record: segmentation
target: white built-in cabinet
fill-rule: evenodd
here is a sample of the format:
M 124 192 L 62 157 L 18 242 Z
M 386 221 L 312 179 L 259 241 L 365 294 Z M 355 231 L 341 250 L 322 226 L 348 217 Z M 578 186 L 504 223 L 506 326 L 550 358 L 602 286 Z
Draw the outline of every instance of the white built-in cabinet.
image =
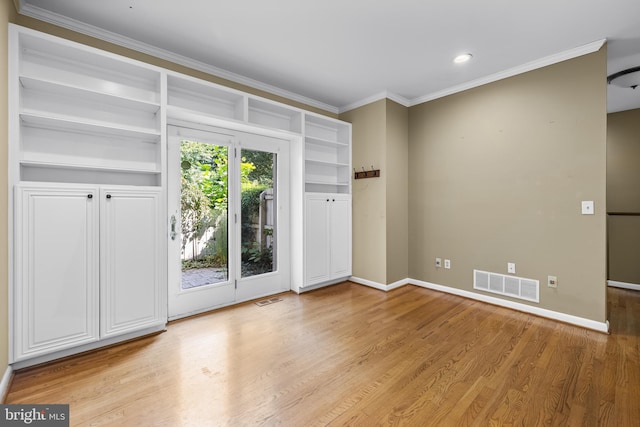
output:
M 36 184 L 21 184 L 16 187 L 15 201 L 16 223 L 15 234 L 19 249 L 15 256 L 16 282 L 22 285 L 15 288 L 16 313 L 15 320 L 16 339 L 15 354 L 16 361 L 46 354 L 155 326 L 162 325 L 166 322 L 163 305 L 163 287 L 158 286 L 162 276 L 161 225 L 159 220 L 160 206 L 160 191 L 156 188 L 124 189 L 120 187 L 105 187 L 71 184 L 54 185 Z
M 38 362 L 163 329 L 166 324 L 166 277 L 165 182 L 166 123 L 162 111 L 162 73 L 160 69 L 20 27 L 10 26 L 9 180 L 13 195 L 11 232 L 13 236 L 12 271 L 12 362 Z
M 9 189 L 13 195 L 9 201 L 11 309 L 11 362 L 23 366 L 164 329 L 166 324 L 168 215 L 166 202 L 167 182 L 167 125 L 223 128 L 273 136 L 290 141 L 291 279 L 291 289 L 299 292 L 351 276 L 351 124 L 25 28 L 9 24 Z
M 15 235 L 16 243 L 14 281 L 18 285 L 14 287 L 14 353 L 16 361 L 71 347 L 99 340 L 99 224 L 98 187 L 54 187 L 50 186 L 18 185 L 15 190 Z
M 313 193 L 307 193 L 305 208 L 305 284 L 310 285 L 347 277 L 351 275 L 351 199 L 349 194 Z
M 337 281 L 351 276 L 351 251 L 352 225 L 351 194 L 351 124 L 315 115 L 308 115 L 305 120 L 304 167 L 305 192 L 304 227 L 304 286 Z
M 166 310 L 165 301 L 166 287 L 157 285 L 163 282 L 163 268 L 166 269 L 166 255 L 163 249 L 165 231 L 163 222 L 160 220 L 162 208 L 160 191 L 156 188 L 138 188 L 102 187 L 100 191 L 100 338 L 116 336 L 166 323 Z

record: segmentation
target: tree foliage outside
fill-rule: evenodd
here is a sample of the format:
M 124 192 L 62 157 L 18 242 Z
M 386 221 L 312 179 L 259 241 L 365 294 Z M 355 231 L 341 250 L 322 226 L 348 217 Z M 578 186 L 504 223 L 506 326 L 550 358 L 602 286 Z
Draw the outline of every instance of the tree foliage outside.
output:
M 189 244 L 193 245 L 190 250 L 194 257 L 183 256 L 183 269 L 208 267 L 227 268 L 228 264 L 227 225 L 228 201 L 228 147 L 181 140 L 181 213 L 182 249 L 184 255 Z M 272 262 L 272 247 L 262 248 L 255 245 L 252 225 L 256 220 L 260 205 L 260 193 L 273 186 L 273 155 L 269 153 L 243 150 L 240 168 L 242 193 L 241 205 L 242 229 L 242 265 L 243 275 L 252 275 L 271 270 Z M 208 239 L 203 251 L 198 248 L 198 244 L 206 235 Z

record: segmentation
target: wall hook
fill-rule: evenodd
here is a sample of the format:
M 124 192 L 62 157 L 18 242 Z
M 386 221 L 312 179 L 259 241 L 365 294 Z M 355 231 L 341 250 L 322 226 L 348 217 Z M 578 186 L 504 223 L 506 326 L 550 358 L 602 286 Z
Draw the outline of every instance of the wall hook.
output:
M 354 178 L 357 179 L 369 178 L 380 177 L 380 169 L 376 170 L 372 164 L 371 169 L 372 170 L 365 170 L 365 166 L 361 166 L 362 172 L 356 172 L 355 167 L 354 170 Z

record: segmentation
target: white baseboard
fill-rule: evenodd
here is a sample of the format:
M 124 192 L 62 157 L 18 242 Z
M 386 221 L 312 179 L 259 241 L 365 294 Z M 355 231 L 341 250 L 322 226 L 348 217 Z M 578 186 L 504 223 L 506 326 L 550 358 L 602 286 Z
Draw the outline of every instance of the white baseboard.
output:
M 609 280 L 607 282 L 608 286 L 632 290 L 640 291 L 640 285 L 638 284 L 628 283 Z
M 447 293 L 475 300 L 524 312 L 578 326 L 606 333 L 609 333 L 609 321 L 599 322 L 593 320 L 567 314 L 524 304 L 482 294 L 445 286 L 408 278 L 388 285 L 381 284 L 373 281 L 356 277 L 350 277 L 352 282 L 364 285 L 384 291 L 388 291 L 407 284 L 411 284 L 429 289 Z
M 11 366 L 7 366 L 7 367 L 1 381 L 0 382 L 0 403 L 4 403 L 8 392 L 13 372 L 12 368 Z
M 411 283 L 411 280 L 407 278 L 401 280 L 387 285 L 376 282 L 370 280 L 352 276 L 349 280 L 353 282 L 374 288 L 379 290 L 388 291 L 392 290 L 397 288 Z
M 597 331 L 607 333 L 609 332 L 609 321 L 599 322 L 593 320 L 567 314 L 524 304 L 490 296 L 450 287 L 417 280 L 411 280 L 411 283 L 422 287 L 484 302 L 524 312 L 551 319 Z

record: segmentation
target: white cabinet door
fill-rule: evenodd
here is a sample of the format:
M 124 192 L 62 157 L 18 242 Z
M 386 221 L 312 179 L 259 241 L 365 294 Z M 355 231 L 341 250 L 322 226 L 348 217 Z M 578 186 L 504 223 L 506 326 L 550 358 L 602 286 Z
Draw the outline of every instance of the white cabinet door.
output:
M 15 303 L 14 308 L 15 330 L 14 355 L 16 361 L 98 340 L 98 190 L 94 187 L 80 187 L 76 186 L 52 188 L 44 186 L 24 185 L 15 188 Z
M 305 234 L 304 238 L 305 256 L 305 285 L 315 284 L 334 279 L 346 277 L 351 275 L 351 196 L 344 194 L 331 194 L 307 193 L 305 208 Z
M 100 221 L 101 277 L 101 338 L 110 337 L 166 323 L 166 306 L 163 273 L 160 262 L 166 235 L 160 216 L 160 191 L 155 189 L 138 189 L 102 188 L 100 192 L 101 214 Z
M 305 271 L 305 285 L 322 282 L 330 278 L 328 235 L 327 236 L 329 221 L 329 197 L 322 194 L 307 194 L 305 208 L 305 224 L 304 245 L 305 251 L 304 255 Z
M 352 257 L 351 244 L 352 237 L 351 226 L 351 195 L 335 195 L 331 197 L 330 208 L 329 239 L 331 274 L 332 278 L 346 277 L 351 275 L 351 261 Z

